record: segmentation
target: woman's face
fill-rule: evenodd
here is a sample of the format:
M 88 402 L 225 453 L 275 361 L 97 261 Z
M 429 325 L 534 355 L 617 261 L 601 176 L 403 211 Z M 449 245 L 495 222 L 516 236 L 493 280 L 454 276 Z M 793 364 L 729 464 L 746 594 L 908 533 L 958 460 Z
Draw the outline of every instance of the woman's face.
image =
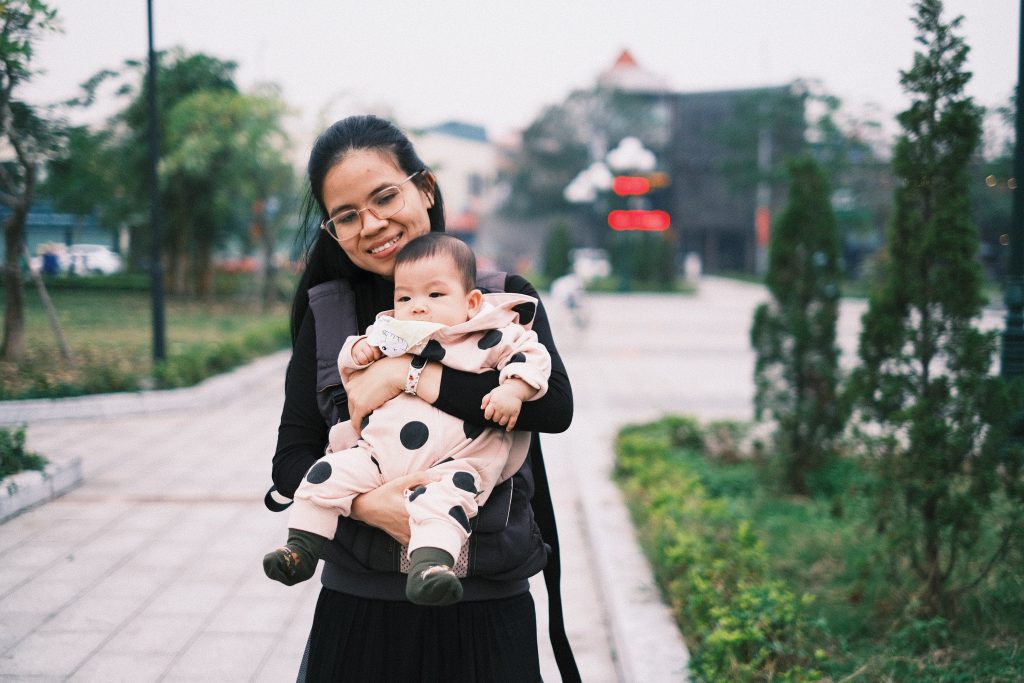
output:
M 379 150 L 359 149 L 348 153 L 328 171 L 324 179 L 322 196 L 328 215 L 333 216 L 346 209 L 364 209 L 373 195 L 384 187 L 400 185 L 404 207 L 388 219 L 379 219 L 369 211 L 360 211 L 361 227 L 358 235 L 338 242 L 342 249 L 357 267 L 389 279 L 393 277 L 395 256 L 409 241 L 430 231 L 430 221 L 427 211 L 433 204 L 433 190 L 432 177 L 428 175 L 421 188 L 416 182 L 420 177 L 402 184 L 408 174 L 403 172 L 390 154 Z

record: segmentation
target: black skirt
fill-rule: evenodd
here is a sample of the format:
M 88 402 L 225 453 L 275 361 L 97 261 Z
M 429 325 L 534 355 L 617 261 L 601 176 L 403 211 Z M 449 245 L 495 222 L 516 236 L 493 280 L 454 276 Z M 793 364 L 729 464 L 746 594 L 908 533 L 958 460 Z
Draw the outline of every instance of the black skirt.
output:
M 519 683 L 541 680 L 539 664 L 535 607 L 530 593 L 495 600 L 465 601 L 449 607 L 421 607 L 408 602 L 365 599 L 323 588 L 317 604 L 304 663 L 306 683 L 323 683 L 339 681 L 380 682 L 393 681 Z

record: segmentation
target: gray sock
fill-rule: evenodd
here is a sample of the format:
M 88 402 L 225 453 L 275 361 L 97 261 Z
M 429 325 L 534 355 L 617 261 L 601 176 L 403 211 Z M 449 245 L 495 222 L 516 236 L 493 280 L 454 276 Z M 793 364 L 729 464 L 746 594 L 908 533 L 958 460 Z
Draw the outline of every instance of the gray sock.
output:
M 454 559 L 449 553 L 437 548 L 423 547 L 411 552 L 410 558 L 411 565 L 407 580 L 406 593 L 409 600 L 416 604 L 430 606 L 443 606 L 456 603 L 462 598 L 463 590 L 460 580 L 453 571 Z
M 264 571 L 268 577 L 289 586 L 310 579 L 314 573 L 323 548 L 328 538 L 309 532 L 290 528 L 287 544 L 266 555 L 263 560 Z

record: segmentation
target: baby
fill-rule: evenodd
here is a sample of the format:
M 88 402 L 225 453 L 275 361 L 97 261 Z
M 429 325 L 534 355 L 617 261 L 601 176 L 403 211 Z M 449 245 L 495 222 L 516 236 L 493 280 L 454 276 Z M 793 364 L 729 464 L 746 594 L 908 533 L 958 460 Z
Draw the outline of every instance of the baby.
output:
M 348 337 L 338 357 L 342 381 L 382 357 L 412 354 L 405 392 L 385 403 L 367 418 L 358 437 L 349 420 L 331 427 L 327 454 L 311 467 L 297 491 L 290 516 L 288 544 L 264 556 L 264 569 L 269 577 L 289 585 L 311 578 L 325 544 L 335 534 L 338 514 L 349 515 L 353 498 L 401 475 L 431 469 L 440 479 L 408 493 L 406 503 L 410 518 L 409 569 L 405 591 L 410 601 L 424 605 L 448 605 L 462 599 L 462 588 L 455 565 L 473 528 L 470 522 L 495 486 L 515 473 L 526 459 L 531 435 L 512 431 L 524 401 L 540 398 L 547 389 L 551 358 L 535 334 L 518 321 L 532 322 L 538 301 L 516 294 L 483 294 L 476 287 L 475 255 L 464 242 L 442 233 L 429 233 L 410 242 L 396 257 L 394 311 L 381 313 L 365 335 Z M 487 424 L 468 423 L 442 412 L 415 395 L 420 373 L 430 360 L 458 370 L 481 372 L 499 370 L 499 385 L 483 398 L 482 407 Z

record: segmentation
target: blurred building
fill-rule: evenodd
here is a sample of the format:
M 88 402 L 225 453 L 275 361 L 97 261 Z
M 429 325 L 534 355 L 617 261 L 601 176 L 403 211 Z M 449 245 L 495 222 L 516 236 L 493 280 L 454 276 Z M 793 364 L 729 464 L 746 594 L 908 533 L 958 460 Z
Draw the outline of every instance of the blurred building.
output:
M 672 92 L 667 80 L 660 75 L 640 65 L 628 49 L 624 49 L 610 66 L 597 76 L 597 86 L 626 92 L 653 95 L 668 94 Z
M 804 96 L 793 86 L 676 94 L 672 96 L 671 142 L 668 146 L 667 170 L 671 177 L 669 209 L 682 253 L 699 254 L 706 272 L 732 271 L 753 272 L 761 270 L 771 223 L 785 203 L 782 161 L 800 152 L 804 145 Z
M 625 240 L 607 226 L 607 213 L 614 208 L 655 209 L 669 212 L 672 225 L 664 236 L 680 269 L 688 253 L 699 255 L 705 271 L 758 271 L 764 266 L 771 221 L 785 203 L 783 160 L 805 148 L 804 93 L 795 85 L 703 92 L 681 92 L 671 86 L 666 78 L 642 66 L 629 50 L 622 50 L 608 67 L 597 74 L 592 89 L 572 93 L 553 115 L 546 111 L 532 129 L 534 147 L 518 157 L 528 167 L 512 172 L 532 177 L 533 183 L 520 183 L 519 191 L 547 192 L 551 182 L 537 188 L 538 165 L 551 160 L 552 165 L 544 169 L 548 176 L 559 174 L 565 178 L 555 182 L 558 202 L 543 199 L 550 215 L 538 216 L 536 209 L 515 214 L 524 224 L 520 233 L 532 227 L 524 223 L 529 217 L 537 226 L 519 248 L 527 258 L 535 259 L 548 231 L 558 222 L 570 223 L 575 245 L 616 250 Z M 597 188 L 593 201 L 574 199 L 572 208 L 562 203 L 563 190 L 590 164 L 616 165 L 607 155 L 627 137 L 634 137 L 656 156 L 655 172 L 659 179 L 645 196 L 626 199 L 614 196 L 607 188 Z M 565 168 L 564 161 L 582 145 L 590 157 Z M 532 206 L 513 197 L 513 206 Z
M 419 155 L 435 173 L 442 188 L 446 212 L 446 231 L 459 236 L 471 245 L 475 244 L 482 216 L 490 212 L 493 207 L 494 190 L 498 171 L 500 152 L 488 138 L 484 127 L 457 121 L 449 121 L 420 131 L 412 136 Z

